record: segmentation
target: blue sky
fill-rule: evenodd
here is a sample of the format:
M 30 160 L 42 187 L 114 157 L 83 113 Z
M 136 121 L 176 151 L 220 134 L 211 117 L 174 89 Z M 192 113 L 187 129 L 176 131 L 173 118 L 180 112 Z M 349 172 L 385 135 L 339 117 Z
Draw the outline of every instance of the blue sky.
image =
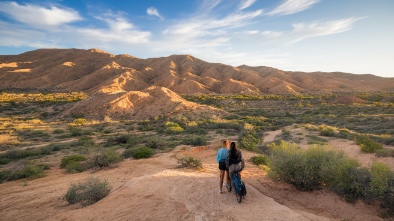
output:
M 8 1 L 0 0 L 0 54 L 17 54 L 40 48 L 99 48 L 113 54 L 128 54 L 141 58 L 163 57 L 173 54 L 190 54 L 208 62 L 217 62 L 236 66 L 244 64 L 252 66 L 268 66 L 288 71 L 339 71 L 360 74 L 372 74 L 385 77 L 394 77 L 394 0 L 388 0 L 42 0 Z

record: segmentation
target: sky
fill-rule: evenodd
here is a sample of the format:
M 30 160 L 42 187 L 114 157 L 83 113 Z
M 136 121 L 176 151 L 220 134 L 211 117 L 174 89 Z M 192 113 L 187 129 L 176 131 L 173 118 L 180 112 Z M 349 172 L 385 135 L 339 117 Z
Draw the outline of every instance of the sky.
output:
M 41 48 L 78 48 L 83 49 L 98 48 L 113 54 L 127 54 L 140 58 L 150 58 L 163 57 L 175 54 L 188 54 L 208 62 L 228 64 L 234 66 L 244 65 L 273 67 L 286 71 L 299 71 L 312 72 L 316 71 L 331 72 L 337 71 L 358 74 L 372 74 L 384 77 L 394 77 L 394 0 L 24 0 L 8 1 L 0 0 L 0 54 L 5 55 L 17 54 Z

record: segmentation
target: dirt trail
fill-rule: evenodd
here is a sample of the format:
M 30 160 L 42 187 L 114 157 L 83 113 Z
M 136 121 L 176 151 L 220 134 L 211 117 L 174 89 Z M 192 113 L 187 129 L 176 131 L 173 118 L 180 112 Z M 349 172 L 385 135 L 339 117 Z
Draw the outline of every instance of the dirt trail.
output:
M 316 193 L 300 193 L 285 185 L 275 184 L 266 177 L 264 172 L 248 162 L 243 173 L 243 179 L 247 186 L 248 194 L 241 204 L 237 203 L 233 193 L 218 194 L 218 177 L 217 164 L 215 160 L 216 151 L 214 147 L 180 149 L 180 147 L 171 152 L 158 154 L 153 158 L 141 160 L 126 160 L 120 163 L 117 167 L 92 173 L 88 172 L 77 174 L 65 174 L 61 169 L 52 169 L 46 177 L 29 181 L 20 181 L 8 182 L 0 185 L 0 220 L 165 220 L 299 220 L 337 220 L 341 219 L 352 220 L 380 220 L 375 210 L 367 210 L 365 205 L 350 205 L 341 200 L 336 196 L 327 193 L 323 198 L 316 197 Z M 93 205 L 83 208 L 78 205 L 69 205 L 62 198 L 71 183 L 79 182 L 89 176 L 104 178 L 109 181 L 113 188 L 110 195 Z M 177 168 L 177 162 L 175 157 L 190 156 L 202 160 L 204 169 L 197 171 Z M 244 152 L 244 156 L 247 160 L 256 153 Z M 309 205 L 311 201 L 315 205 Z
M 277 130 L 275 131 L 269 131 L 264 133 L 264 141 L 263 145 L 274 141 L 276 137 L 282 133 L 282 130 Z

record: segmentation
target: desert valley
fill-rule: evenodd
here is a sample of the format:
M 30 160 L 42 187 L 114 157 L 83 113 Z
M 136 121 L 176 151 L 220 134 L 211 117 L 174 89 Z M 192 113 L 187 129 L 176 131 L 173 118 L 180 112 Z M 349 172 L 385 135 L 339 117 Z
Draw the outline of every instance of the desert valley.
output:
M 17 55 L 0 55 L 0 220 L 279 220 L 394 220 L 394 78 L 384 78 L 370 74 L 360 75 L 338 72 L 291 72 L 263 66 L 253 67 L 244 65 L 236 67 L 204 61 L 189 55 L 172 55 L 167 57 L 142 59 L 125 54 L 113 55 L 99 49 L 40 49 Z M 242 150 L 246 165 L 242 177 L 248 192 L 241 204 L 231 192 L 218 193 L 219 174 L 215 157 L 224 139 L 234 141 Z M 93 185 L 93 193 L 82 193 L 89 185 Z

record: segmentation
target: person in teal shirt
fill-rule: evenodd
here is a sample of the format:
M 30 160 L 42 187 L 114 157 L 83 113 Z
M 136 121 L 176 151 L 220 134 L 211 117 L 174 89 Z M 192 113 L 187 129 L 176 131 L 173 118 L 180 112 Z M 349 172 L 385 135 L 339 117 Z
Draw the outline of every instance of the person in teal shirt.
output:
M 219 189 L 219 193 L 223 193 L 222 188 L 223 185 L 226 185 L 227 188 L 230 188 L 230 179 L 228 169 L 226 166 L 226 161 L 229 151 L 229 146 L 230 142 L 228 140 L 224 140 L 223 143 L 223 147 L 219 149 L 217 153 L 216 160 L 217 161 L 219 165 L 220 175 Z M 225 175 L 227 183 L 225 183 L 223 182 L 224 178 Z

